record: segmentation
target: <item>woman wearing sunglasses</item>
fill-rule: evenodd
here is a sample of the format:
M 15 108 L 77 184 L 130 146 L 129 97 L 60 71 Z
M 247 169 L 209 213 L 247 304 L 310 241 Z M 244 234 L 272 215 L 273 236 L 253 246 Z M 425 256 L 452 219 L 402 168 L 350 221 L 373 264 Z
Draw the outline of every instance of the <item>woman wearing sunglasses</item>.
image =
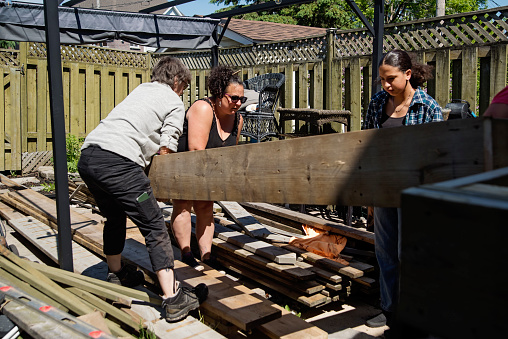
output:
M 243 124 L 243 118 L 237 111 L 245 101 L 243 83 L 233 70 L 224 66 L 218 66 L 211 71 L 207 84 L 211 96 L 195 101 L 186 113 L 183 130 L 178 143 L 178 152 L 200 150 L 211 148 L 230 146 L 238 144 L 240 134 Z M 213 207 L 213 201 L 199 201 L 173 200 L 173 211 L 171 219 L 172 230 L 180 248 L 183 262 L 197 269 L 202 269 L 192 254 L 190 246 L 191 238 L 191 220 L 190 211 L 193 206 L 196 217 L 196 235 L 199 246 L 201 260 L 206 263 L 210 260 L 210 255 L 214 230 Z

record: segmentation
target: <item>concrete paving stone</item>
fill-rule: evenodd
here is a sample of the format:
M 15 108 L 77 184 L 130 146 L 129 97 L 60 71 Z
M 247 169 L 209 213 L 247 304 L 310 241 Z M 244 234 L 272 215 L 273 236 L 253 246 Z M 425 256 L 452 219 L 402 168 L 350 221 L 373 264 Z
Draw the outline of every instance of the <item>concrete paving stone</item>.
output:
M 38 169 L 38 171 L 40 175 L 42 178 L 46 178 L 52 180 L 54 180 L 54 170 L 53 166 L 40 166 Z

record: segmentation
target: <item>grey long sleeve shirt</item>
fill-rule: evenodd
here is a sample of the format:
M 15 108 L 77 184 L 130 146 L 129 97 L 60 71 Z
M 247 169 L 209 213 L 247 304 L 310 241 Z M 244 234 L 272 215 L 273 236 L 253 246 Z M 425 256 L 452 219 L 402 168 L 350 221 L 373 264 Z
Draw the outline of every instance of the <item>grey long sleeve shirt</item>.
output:
M 119 104 L 99 124 L 85 139 L 82 149 L 95 144 L 105 150 L 113 152 L 131 160 L 144 168 L 149 164 L 153 155 L 163 146 L 168 147 L 171 151 L 176 152 L 179 137 L 182 132 L 185 113 L 184 106 L 179 96 L 168 85 L 156 82 L 140 84 Z

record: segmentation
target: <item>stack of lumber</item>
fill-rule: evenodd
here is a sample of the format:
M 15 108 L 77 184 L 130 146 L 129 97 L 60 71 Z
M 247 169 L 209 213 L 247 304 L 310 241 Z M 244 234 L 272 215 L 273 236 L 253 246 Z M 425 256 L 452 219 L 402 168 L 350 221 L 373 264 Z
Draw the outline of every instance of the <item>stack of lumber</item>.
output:
M 1 290 L 7 294 L 6 299 L 10 301 L 15 300 L 17 308 L 11 308 L 8 315 L 18 326 L 34 337 L 43 338 L 48 338 L 50 333 L 64 333 L 72 337 L 80 335 L 80 328 L 76 324 L 69 326 L 71 322 L 79 324 L 83 321 L 72 318 L 83 316 L 87 318 L 94 318 L 94 327 L 80 325 L 89 329 L 84 334 L 100 330 L 105 333 L 120 337 L 129 337 L 133 334 L 139 334 L 144 322 L 140 316 L 136 317 L 129 309 L 135 299 L 138 302 L 155 302 L 160 304 L 160 299 L 151 297 L 144 292 L 112 284 L 96 279 L 21 259 L 0 244 L 0 280 Z M 32 317 L 21 316 L 15 310 L 31 310 Z M 98 311 L 98 316 L 92 317 Z M 71 321 L 61 321 L 67 318 Z M 63 327 L 58 330 L 55 326 Z M 100 336 L 106 338 L 112 336 Z M 37 307 L 32 306 L 35 302 Z
M 374 266 L 355 260 L 350 256 L 345 257 L 351 262 L 348 266 L 338 262 L 298 248 L 287 244 L 290 233 L 276 234 L 274 228 L 261 224 L 238 204 L 230 202 L 218 202 L 230 219 L 215 216 L 215 236 L 213 240 L 212 252 L 219 263 L 237 273 L 258 283 L 276 294 L 284 296 L 296 302 L 298 307 L 319 307 L 334 301 L 345 301 L 351 292 L 352 283 L 362 287 L 358 290 L 373 290 L 376 285 L 375 280 L 364 275 L 374 270 Z M 163 213 L 169 217 L 173 211 L 170 205 L 163 207 Z M 195 224 L 195 215 L 191 219 Z M 366 231 L 366 237 L 371 235 Z
M 349 262 L 348 267 L 313 253 L 309 253 L 293 246 L 282 244 L 274 244 L 297 253 L 302 260 L 316 268 L 338 274 L 347 282 L 353 292 L 357 291 L 369 294 L 378 293 L 378 284 L 375 278 L 376 274 L 374 270 L 377 264 L 374 252 L 374 234 L 364 229 L 352 227 L 347 225 L 302 213 L 271 204 L 263 203 L 242 203 L 241 205 L 253 216 L 267 225 L 271 225 L 270 229 L 274 232 L 280 232 L 280 225 L 284 225 L 284 234 L 290 234 L 291 229 L 298 234 L 303 233 L 302 225 L 308 225 L 324 231 L 346 237 L 347 243 L 340 256 Z M 363 272 L 362 274 L 355 270 Z
M 276 305 L 222 274 L 206 266 L 204 271 L 199 272 L 175 259 L 175 271 L 179 280 L 186 286 L 195 286 L 203 281 L 209 288 L 209 295 L 206 301 L 201 305 L 200 310 L 204 322 L 222 334 L 228 336 L 238 331 L 253 332 L 259 331 L 272 338 L 279 338 L 283 336 L 289 338 L 300 335 L 324 338 L 328 336 L 325 332 L 294 315 L 285 313 Z M 36 223 L 42 223 L 54 229 L 56 228 L 56 205 L 54 201 L 32 190 L 18 187 L 13 190 L 0 196 L 1 201 L 28 215 L 24 221 L 26 228 Z M 71 209 L 71 227 L 73 240 L 102 258 L 102 223 L 96 214 L 79 213 Z M 152 269 L 143 239 L 136 227 L 128 227 L 128 236 L 122 256 L 124 261 L 135 265 L 145 273 L 145 281 L 156 283 L 156 276 Z M 6 178 L 0 176 L 3 184 L 16 186 Z M 5 205 L 0 210 L 8 210 Z M 205 333 L 202 337 L 211 337 Z M 155 292 L 160 292 L 156 285 Z M 9 223 L 14 226 L 12 218 Z
M 82 203 L 93 204 L 91 205 L 96 205 L 95 200 L 93 196 L 89 191 L 85 184 L 80 180 L 82 179 L 77 180 L 73 180 L 69 179 L 68 182 L 69 191 L 70 195 L 70 200 L 74 199 Z

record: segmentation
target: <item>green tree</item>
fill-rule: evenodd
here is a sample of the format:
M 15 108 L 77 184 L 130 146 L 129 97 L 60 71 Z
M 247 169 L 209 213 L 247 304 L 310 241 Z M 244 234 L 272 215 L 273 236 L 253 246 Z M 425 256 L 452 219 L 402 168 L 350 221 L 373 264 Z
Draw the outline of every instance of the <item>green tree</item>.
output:
M 0 48 L 4 49 L 8 49 L 10 48 L 15 49 L 16 47 L 16 42 L 12 41 L 10 41 L 0 40 Z
M 364 27 L 345 0 L 317 0 L 310 3 L 291 6 L 276 10 L 245 14 L 235 17 L 242 19 L 274 22 L 326 28 L 335 28 L 346 29 Z M 385 0 L 385 23 L 393 23 L 433 17 L 436 11 L 436 0 Z M 446 14 L 454 14 L 478 10 L 487 8 L 487 0 L 446 0 Z M 356 3 L 372 24 L 374 15 L 374 0 L 357 0 Z M 228 10 L 239 4 L 256 4 L 266 1 L 254 0 L 211 0 L 210 3 L 222 4 L 231 6 L 220 11 Z

